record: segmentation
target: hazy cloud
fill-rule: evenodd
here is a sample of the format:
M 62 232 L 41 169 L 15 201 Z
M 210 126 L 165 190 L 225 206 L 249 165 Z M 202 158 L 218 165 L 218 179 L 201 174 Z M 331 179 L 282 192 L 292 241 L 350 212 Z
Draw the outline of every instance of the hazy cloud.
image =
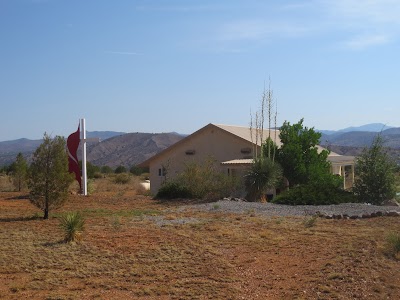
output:
M 385 44 L 391 41 L 390 37 L 386 35 L 377 34 L 375 35 L 365 35 L 357 36 L 350 40 L 344 43 L 345 47 L 348 48 L 355 50 L 362 50 L 369 47 L 374 46 Z

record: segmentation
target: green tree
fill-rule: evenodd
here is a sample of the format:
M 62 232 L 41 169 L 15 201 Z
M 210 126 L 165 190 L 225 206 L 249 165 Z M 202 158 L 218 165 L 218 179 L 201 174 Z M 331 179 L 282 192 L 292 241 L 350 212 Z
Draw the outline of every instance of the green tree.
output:
M 114 172 L 112 168 L 108 166 L 104 165 L 106 166 L 102 166 L 101 169 L 101 173 L 106 174 L 110 174 Z
M 148 173 L 149 171 L 149 169 L 147 168 L 142 168 L 135 165 L 131 167 L 129 171 L 134 175 L 138 176 L 144 173 Z
M 28 170 L 28 166 L 27 162 L 22 154 L 23 153 L 18 153 L 16 160 L 14 164 L 14 170 L 12 175 L 14 187 L 19 191 L 20 191 L 25 187 L 27 179 Z
M 74 176 L 68 172 L 68 160 L 65 148 L 65 141 L 63 137 L 57 136 L 53 139 L 45 133 L 42 144 L 38 147 L 34 153 L 30 171 L 28 185 L 30 189 L 30 202 L 36 206 L 44 212 L 44 219 L 48 219 L 50 210 L 61 206 L 66 201 L 68 193 L 68 188 L 74 179 Z
M 353 189 L 360 201 L 378 205 L 382 204 L 384 200 L 392 199 L 395 195 L 395 173 L 396 165 L 384 149 L 382 135 L 378 135 L 374 140 L 372 144 L 369 148 L 365 148 L 360 156 L 356 159 L 356 168 L 357 176 Z
M 317 145 L 318 145 L 321 134 L 317 132 L 312 128 L 303 127 L 303 118 L 297 123 L 292 125 L 286 120 L 280 130 L 280 137 L 282 144 L 281 148 L 278 148 L 277 159 L 283 169 L 283 175 L 288 179 L 290 187 L 300 184 L 308 183 L 313 180 L 330 173 L 330 164 L 327 158 L 329 154 L 329 150 L 322 150 L 319 154 Z
M 115 173 L 118 174 L 122 173 L 126 173 L 127 171 L 126 167 L 125 167 L 121 165 L 119 166 L 115 169 Z

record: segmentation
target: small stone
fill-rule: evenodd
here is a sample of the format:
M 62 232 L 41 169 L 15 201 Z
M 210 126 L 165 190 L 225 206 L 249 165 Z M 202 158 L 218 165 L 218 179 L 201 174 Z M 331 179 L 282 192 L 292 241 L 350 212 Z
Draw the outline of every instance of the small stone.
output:
M 372 217 L 372 213 L 371 215 L 367 214 L 362 214 L 361 218 L 366 219 L 367 218 L 371 218 Z
M 350 216 L 350 219 L 357 219 L 360 217 L 357 215 L 354 215 Z
M 383 213 L 381 211 L 377 211 L 379 212 L 376 212 L 376 216 L 383 216 Z
M 400 216 L 400 212 L 392 210 L 393 211 L 388 211 L 386 215 L 389 216 L 394 216 L 395 217 Z

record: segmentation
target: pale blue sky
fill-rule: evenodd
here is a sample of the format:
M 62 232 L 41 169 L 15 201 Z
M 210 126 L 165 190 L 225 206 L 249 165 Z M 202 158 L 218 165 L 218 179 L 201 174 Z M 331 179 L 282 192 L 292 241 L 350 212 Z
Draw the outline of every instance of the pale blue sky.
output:
M 77 128 L 79 118 L 85 117 L 88 131 L 105 130 L 132 132 L 170 132 L 190 133 L 210 123 L 248 126 L 250 119 L 250 109 L 257 110 L 265 81 L 271 76 L 271 84 L 278 107 L 278 126 L 286 119 L 293 123 L 304 117 L 306 125 L 320 129 L 336 129 L 378 122 L 400 127 L 400 0 L 245 0 L 241 1 L 229 0 L 141 0 L 0 0 L 0 94 L 2 113 L 0 120 L 0 141 L 22 138 L 40 139 L 45 131 L 54 135 L 66 136 Z

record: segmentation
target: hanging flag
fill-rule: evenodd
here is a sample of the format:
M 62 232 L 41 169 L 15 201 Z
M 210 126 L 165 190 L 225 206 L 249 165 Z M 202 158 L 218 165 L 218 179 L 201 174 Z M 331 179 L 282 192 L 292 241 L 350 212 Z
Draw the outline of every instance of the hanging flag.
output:
M 67 150 L 69 165 L 69 172 L 71 173 L 75 173 L 75 177 L 79 184 L 81 191 L 82 189 L 81 178 L 81 174 L 78 161 L 77 154 L 77 150 L 79 146 L 80 140 L 80 127 L 79 125 L 77 131 L 69 135 L 67 139 Z

